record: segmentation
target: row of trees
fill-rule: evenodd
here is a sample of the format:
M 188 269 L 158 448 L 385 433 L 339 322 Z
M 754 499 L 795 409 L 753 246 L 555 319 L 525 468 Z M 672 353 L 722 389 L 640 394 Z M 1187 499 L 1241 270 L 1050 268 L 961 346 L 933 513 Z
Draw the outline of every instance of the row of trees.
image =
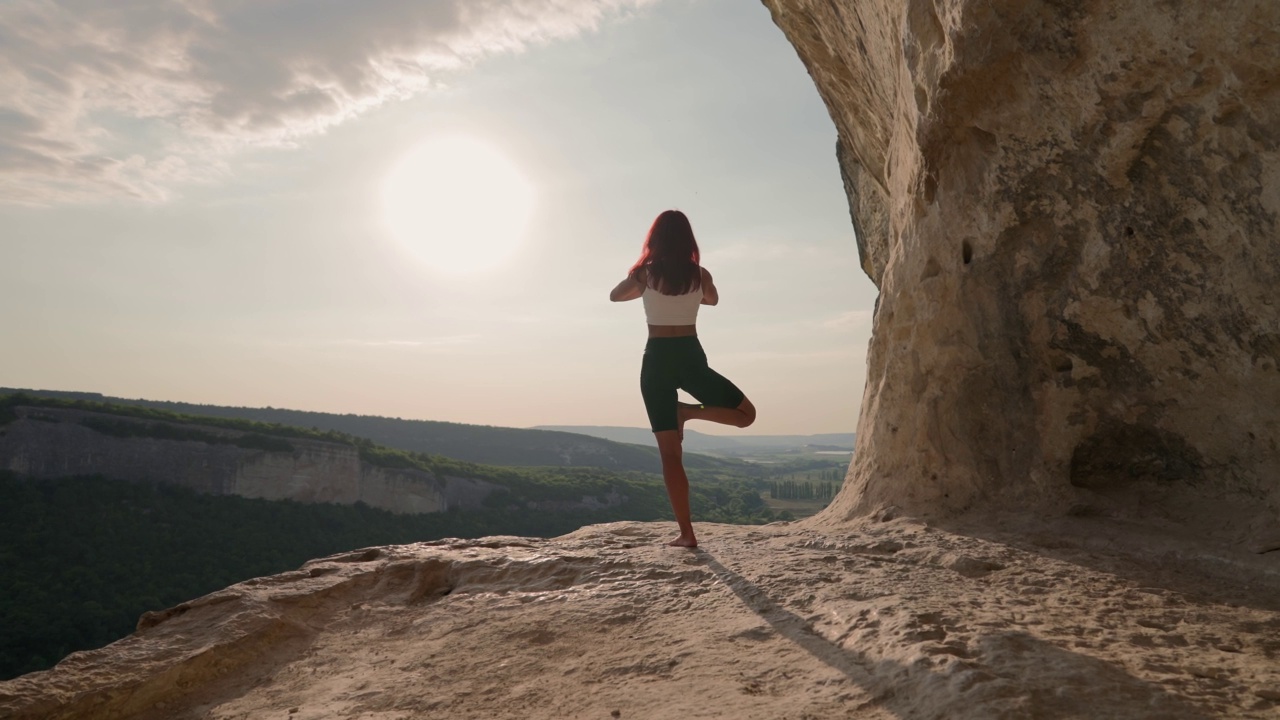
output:
M 817 500 L 827 502 L 833 499 L 838 489 L 838 485 L 833 482 L 821 482 L 816 484 L 811 482 L 798 482 L 793 480 L 773 481 L 770 488 L 770 498 L 775 499 L 798 500 Z

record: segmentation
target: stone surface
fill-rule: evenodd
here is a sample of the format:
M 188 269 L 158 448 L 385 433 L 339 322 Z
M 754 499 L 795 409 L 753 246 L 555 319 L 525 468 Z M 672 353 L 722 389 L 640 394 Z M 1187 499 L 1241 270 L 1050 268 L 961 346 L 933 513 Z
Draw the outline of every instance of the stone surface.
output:
M 838 535 L 794 524 L 759 527 L 700 525 L 704 547 L 694 551 L 665 547 L 674 524 L 624 523 L 593 526 L 554 540 L 502 537 L 365 549 L 313 561 L 296 571 L 246 582 L 140 619 L 137 633 L 99 650 L 73 654 L 53 669 L 0 683 L 0 716 L 10 720 L 231 720 L 235 718 L 448 718 L 460 720 L 597 720 L 601 718 L 856 719 L 1112 718 L 1116 720 L 1274 717 L 1277 710 L 1280 576 L 1264 558 L 1233 555 L 1154 533 L 1139 536 L 1108 521 L 1078 519 L 1002 529 L 994 518 L 975 530 L 952 532 L 903 519 L 851 522 Z
M 835 523 L 892 503 L 913 513 L 939 516 L 990 505 L 1129 514 L 1235 532 L 1242 543 L 1280 517 L 1280 106 L 1280 5 L 1271 0 L 1067 2 L 1058 0 L 763 0 L 806 64 L 840 134 L 838 154 L 859 239 L 862 266 L 880 288 L 854 465 L 828 520 Z

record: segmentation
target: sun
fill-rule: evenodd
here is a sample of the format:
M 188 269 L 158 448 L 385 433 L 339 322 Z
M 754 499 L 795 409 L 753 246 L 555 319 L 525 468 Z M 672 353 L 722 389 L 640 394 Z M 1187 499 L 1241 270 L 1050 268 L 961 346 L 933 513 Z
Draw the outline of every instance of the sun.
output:
M 493 268 L 507 260 L 523 241 L 534 204 L 534 189 L 517 166 L 492 145 L 467 136 L 447 136 L 428 139 L 415 146 L 396 163 L 385 178 L 382 195 L 384 220 L 392 236 L 434 269 L 450 273 L 470 273 Z

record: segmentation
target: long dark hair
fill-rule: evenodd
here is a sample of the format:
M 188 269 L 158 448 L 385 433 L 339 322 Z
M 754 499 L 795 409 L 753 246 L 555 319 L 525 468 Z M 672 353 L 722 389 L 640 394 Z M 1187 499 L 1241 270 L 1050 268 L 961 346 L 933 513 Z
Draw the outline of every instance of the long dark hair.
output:
M 658 215 L 648 233 L 639 259 L 631 268 L 629 275 L 634 279 L 642 268 L 648 272 L 648 285 L 665 295 L 680 295 L 692 292 L 701 287 L 700 252 L 689 221 L 682 211 L 668 210 Z

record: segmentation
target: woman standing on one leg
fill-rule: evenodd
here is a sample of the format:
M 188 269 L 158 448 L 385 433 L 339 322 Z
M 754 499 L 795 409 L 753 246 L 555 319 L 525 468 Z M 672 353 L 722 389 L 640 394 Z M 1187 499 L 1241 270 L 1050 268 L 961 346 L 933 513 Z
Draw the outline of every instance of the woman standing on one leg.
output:
M 682 462 L 683 425 L 689 420 L 702 420 L 741 427 L 754 423 L 756 408 L 734 384 L 707 366 L 707 360 L 696 334 L 696 319 L 700 304 L 717 305 L 719 297 L 710 273 L 700 266 L 698 247 L 687 217 L 678 210 L 667 210 L 658 216 L 647 235 L 640 258 L 609 296 L 616 303 L 642 297 L 648 324 L 648 337 L 641 370 L 641 388 L 649 420 L 659 448 L 665 483 L 680 533 L 671 546 L 696 547 L 697 541 L 691 524 L 688 480 Z M 676 391 L 681 388 L 697 399 L 702 405 L 679 404 Z

